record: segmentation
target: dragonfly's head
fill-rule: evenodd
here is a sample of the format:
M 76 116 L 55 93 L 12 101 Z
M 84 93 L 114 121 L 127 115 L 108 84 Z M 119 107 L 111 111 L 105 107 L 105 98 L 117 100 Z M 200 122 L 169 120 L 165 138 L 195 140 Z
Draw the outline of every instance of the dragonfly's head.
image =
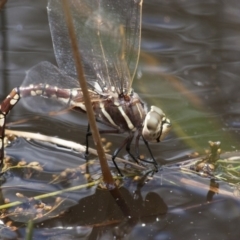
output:
M 143 126 L 142 134 L 145 140 L 149 141 L 150 142 L 159 142 L 163 140 L 170 130 L 171 126 L 169 118 L 168 120 L 165 115 L 161 109 L 155 106 L 151 106 L 151 109 L 147 114 L 144 121 Z

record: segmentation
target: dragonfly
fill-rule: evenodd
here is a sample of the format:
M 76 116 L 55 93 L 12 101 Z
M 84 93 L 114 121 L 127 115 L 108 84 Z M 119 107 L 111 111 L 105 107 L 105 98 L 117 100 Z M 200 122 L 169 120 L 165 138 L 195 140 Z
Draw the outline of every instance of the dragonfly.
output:
M 111 127 L 110 131 L 100 131 L 100 133 L 128 133 L 128 135 L 112 155 L 112 160 L 118 172 L 122 174 L 115 161 L 116 156 L 125 147 L 127 152 L 138 164 L 140 160 L 152 163 L 157 171 L 158 165 L 147 142 L 161 142 L 170 130 L 171 124 L 169 120 L 161 109 L 153 105 L 148 112 L 147 106 L 132 88 L 132 84 L 137 68 L 140 50 L 142 11 L 143 0 L 69 0 L 69 4 L 83 65 L 85 77 L 89 86 L 88 90 L 95 115 L 97 121 Z M 28 71 L 22 85 L 13 89 L 10 93 L 2 102 L 0 106 L 0 160 L 4 158 L 4 135 L 6 116 L 21 98 L 31 98 L 39 106 L 39 97 L 52 100 L 55 104 L 46 104 L 58 112 L 59 105 L 81 111 L 86 112 L 83 95 L 77 79 L 77 75 L 62 4 L 62 0 L 49 0 L 47 9 L 51 34 L 57 66 L 49 62 L 41 62 Z M 148 160 L 140 159 L 139 150 L 139 144 L 140 138 L 144 141 L 152 159 Z M 130 145 L 135 137 L 135 154 L 131 153 Z M 88 127 L 86 148 L 88 152 L 88 137 L 91 133 Z

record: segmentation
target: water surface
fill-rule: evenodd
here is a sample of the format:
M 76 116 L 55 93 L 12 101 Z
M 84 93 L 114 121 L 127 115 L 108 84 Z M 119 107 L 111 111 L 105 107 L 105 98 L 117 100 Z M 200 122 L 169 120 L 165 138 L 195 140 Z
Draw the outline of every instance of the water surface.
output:
M 197 150 L 203 153 L 208 147 L 208 141 L 222 141 L 221 150 L 234 152 L 239 149 L 239 77 L 240 47 L 239 42 L 240 6 L 237 0 L 219 1 L 203 1 L 148 0 L 143 3 L 143 20 L 141 54 L 138 71 L 133 86 L 147 104 L 160 106 L 171 120 L 173 124 L 171 133 L 163 143 L 150 145 L 158 163 L 174 163 L 189 159 L 189 154 Z M 141 185 L 128 179 L 124 179 L 121 192 L 132 211 L 133 222 L 126 221 L 118 207 L 107 192 L 90 188 L 63 195 L 66 199 L 56 212 L 37 222 L 34 233 L 35 239 L 73 239 L 86 238 L 111 239 L 115 236 L 124 239 L 180 239 L 219 239 L 236 239 L 240 234 L 238 225 L 239 219 L 239 196 L 235 194 L 237 187 L 223 181 L 216 182 L 219 187 L 219 195 L 210 189 L 213 183 L 210 179 L 195 175 L 189 175 L 180 171 L 178 165 L 163 168 L 163 169 L 154 175 L 153 180 Z M 56 65 L 49 28 L 46 9 L 47 1 L 26 1 L 9 0 L 5 8 L 1 13 L 1 66 L 2 70 L 0 85 L 2 99 L 16 86 L 21 85 L 26 71 L 41 61 L 49 61 Z M 2 197 L 17 201 L 16 192 L 21 192 L 30 197 L 85 183 L 86 179 L 82 176 L 66 185 L 59 183 L 54 185 L 48 184 L 54 173 L 58 174 L 66 168 L 73 168 L 84 163 L 84 156 L 68 149 L 61 149 L 40 143 L 17 139 L 7 149 L 7 153 L 17 162 L 24 158 L 27 162 L 38 161 L 44 165 L 44 172 L 31 178 L 26 178 L 26 172 L 21 174 L 13 172 L 3 186 Z M 25 131 L 40 132 L 49 136 L 55 136 L 84 144 L 87 119 L 84 115 L 73 112 L 54 117 L 44 114 L 29 112 L 20 101 L 8 117 L 9 128 Z M 18 229 L 14 233 L 6 231 L 3 236 L 7 239 L 23 238 L 25 234 L 25 224 L 30 217 L 23 218 L 18 215 L 8 217 Z M 120 135 L 106 137 L 113 143 L 112 152 L 125 137 Z M 44 200 L 46 204 L 53 205 L 55 198 Z M 18 120 L 36 118 L 27 122 L 17 123 Z M 63 210 L 68 210 L 60 217 L 55 217 Z M 145 155 L 143 143 L 141 149 Z

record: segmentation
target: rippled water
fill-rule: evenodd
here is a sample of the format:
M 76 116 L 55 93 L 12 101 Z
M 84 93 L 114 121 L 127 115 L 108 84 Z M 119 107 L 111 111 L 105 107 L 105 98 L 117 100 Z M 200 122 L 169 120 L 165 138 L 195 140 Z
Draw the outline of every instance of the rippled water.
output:
M 239 150 L 239 93 L 240 83 L 239 79 L 240 41 L 239 27 L 240 21 L 240 3 L 236 0 L 221 1 L 213 0 L 184 0 L 180 1 L 168 0 L 146 0 L 143 5 L 143 21 L 141 55 L 138 71 L 133 87 L 141 96 L 148 105 L 156 105 L 161 107 L 173 123 L 172 132 L 163 143 L 150 146 L 158 162 L 182 161 L 188 158 L 188 154 L 196 150 L 205 150 L 208 140 L 221 141 L 223 151 L 232 151 Z M 219 182 L 219 194 L 215 194 L 209 189 L 210 179 L 197 176 L 189 176 L 175 168 L 166 167 L 154 176 L 153 180 L 139 189 L 136 183 L 125 181 L 121 190 L 127 202 L 134 210 L 134 224 L 125 226 L 122 222 L 122 232 L 126 231 L 125 239 L 180 239 L 218 239 L 236 239 L 240 234 L 238 227 L 239 211 L 239 198 L 233 194 L 235 188 L 224 182 Z M 1 98 L 7 95 L 10 90 L 21 83 L 27 70 L 41 61 L 49 61 L 56 65 L 48 24 L 46 8 L 47 1 L 26 1 L 9 0 L 4 11 L 1 12 L 1 62 L 2 72 L 0 82 Z M 54 228 L 55 233 L 60 235 L 62 239 L 77 239 L 81 236 L 103 239 L 112 239 L 114 231 L 112 225 L 105 223 L 106 219 L 119 221 L 121 215 L 112 201 L 101 192 L 92 189 L 83 193 L 69 195 L 65 208 L 72 206 L 64 217 L 47 220 L 35 230 L 35 239 L 54 239 L 48 228 Z M 45 164 L 45 173 L 35 180 L 39 190 L 33 192 L 31 186 L 32 182 L 23 179 L 18 175 L 7 181 L 6 186 L 14 186 L 18 183 L 22 185 L 27 183 L 30 190 L 27 195 L 34 196 L 46 191 L 54 191 L 65 186 L 57 185 L 53 187 L 47 184 L 53 172 L 59 172 L 68 167 L 75 167 L 78 161 L 78 155 L 72 152 L 26 142 L 22 138 L 8 148 L 7 153 L 18 161 L 23 158 L 28 161 L 37 160 Z M 86 121 L 83 115 L 73 114 L 54 117 L 44 116 L 39 119 L 12 125 L 14 129 L 34 131 L 83 143 Z M 12 112 L 8 122 L 34 117 L 36 113 L 29 113 L 20 102 Z M 19 228 L 16 235 L 24 236 L 25 226 L 19 225 L 20 219 L 15 219 Z M 123 140 L 124 136 L 108 137 L 116 147 L 118 142 Z M 4 198 L 11 198 L 16 188 L 13 192 L 6 190 L 2 193 Z M 133 195 L 137 190 L 140 194 L 136 200 Z M 103 226 L 91 227 L 101 222 Z M 7 239 L 16 239 L 10 236 L 10 232 Z M 21 189 L 25 194 L 29 190 Z M 106 204 L 107 199 L 112 203 Z M 70 225 L 73 229 L 67 230 Z

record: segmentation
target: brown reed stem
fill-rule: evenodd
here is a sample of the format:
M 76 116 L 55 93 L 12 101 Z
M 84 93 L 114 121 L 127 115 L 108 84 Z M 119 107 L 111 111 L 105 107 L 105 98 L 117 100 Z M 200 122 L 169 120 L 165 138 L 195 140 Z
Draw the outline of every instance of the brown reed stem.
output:
M 103 181 L 105 182 L 106 186 L 109 190 L 115 188 L 115 184 L 109 168 L 105 154 L 100 137 L 100 136 L 96 123 L 91 101 L 88 93 L 88 89 L 84 74 L 84 70 L 82 66 L 81 54 L 78 48 L 78 44 L 75 31 L 74 28 L 68 0 L 62 0 L 63 5 L 63 9 L 66 19 L 66 21 L 69 33 L 69 36 L 71 43 L 75 65 L 77 72 L 78 79 L 79 81 L 84 98 L 84 101 L 86 108 L 87 115 L 91 130 L 95 145 L 97 150 L 100 163 L 103 176 Z
M 7 0 L 0 0 L 0 11 L 2 9 L 7 2 Z

